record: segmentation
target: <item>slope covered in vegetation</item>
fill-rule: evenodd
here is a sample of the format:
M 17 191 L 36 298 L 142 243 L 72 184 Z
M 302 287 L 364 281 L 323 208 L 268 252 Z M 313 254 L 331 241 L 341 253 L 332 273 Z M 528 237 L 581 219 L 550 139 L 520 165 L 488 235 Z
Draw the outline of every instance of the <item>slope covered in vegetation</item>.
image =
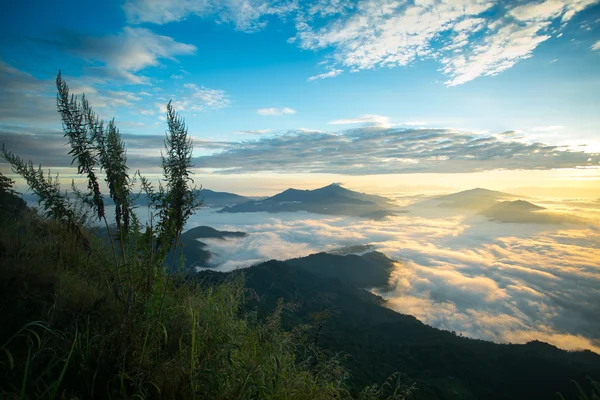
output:
M 93 238 L 90 253 L 83 250 L 74 234 L 59 224 L 42 219 L 26 208 L 10 219 L 3 211 L 3 223 L 0 229 L 0 308 L 3 318 L 0 340 L 2 355 L 0 363 L 0 393 L 15 398 L 189 398 L 305 398 L 339 398 L 344 396 L 343 383 L 345 375 L 342 369 L 312 370 L 297 360 L 295 354 L 301 339 L 301 331 L 285 332 L 279 328 L 279 309 L 260 322 L 250 314 L 239 313 L 245 294 L 241 280 L 232 280 L 214 287 L 202 289 L 192 284 L 167 286 L 163 315 L 159 320 L 160 300 L 167 281 L 165 274 L 156 274 L 150 287 L 139 287 L 137 272 L 122 278 L 127 296 L 123 298 L 116 296 L 111 289 L 116 278 L 112 272 L 110 252 Z
M 578 382 L 583 390 L 591 391 L 593 385 L 588 378 L 600 380 L 600 356 L 590 351 L 568 352 L 545 343 L 535 341 L 525 344 L 500 344 L 464 337 L 426 325 L 412 316 L 400 314 L 385 307 L 384 299 L 360 288 L 361 274 L 365 281 L 372 280 L 374 259 L 385 263 L 385 256 L 375 252 L 360 256 L 350 255 L 342 256 L 319 254 L 287 261 L 269 261 L 244 270 L 225 273 L 206 271 L 197 276 L 200 281 L 220 282 L 231 279 L 243 273 L 247 287 L 258 294 L 257 307 L 265 316 L 272 313 L 278 298 L 295 305 L 292 312 L 285 312 L 282 320 L 285 327 L 312 322 L 312 336 L 318 335 L 319 350 L 345 355 L 344 364 L 353 378 L 348 382 L 358 390 L 361 386 L 384 379 L 397 371 L 402 372 L 404 385 L 416 384 L 417 390 L 410 399 L 446 400 L 453 399 L 558 399 L 559 392 L 567 399 L 577 399 L 579 391 L 574 382 Z
M 60 181 L 2 147 L 2 156 L 25 181 L 40 201 L 42 215 L 26 207 L 13 191 L 10 180 L 0 175 L 0 311 L 3 317 L 0 332 L 0 396 L 11 398 L 110 398 L 319 399 L 344 398 L 350 396 L 343 386 L 347 373 L 335 362 L 310 365 L 297 357 L 302 341 L 302 328 L 287 332 L 280 329 L 281 304 L 265 318 L 258 320 L 256 314 L 241 311 L 246 294 L 240 278 L 205 288 L 177 278 L 176 270 L 184 263 L 175 256 L 186 221 L 198 205 L 197 193 L 190 175 L 192 147 L 185 124 L 169 103 L 167 107 L 168 129 L 162 161 L 164 176 L 158 189 L 138 173 L 138 182 L 157 217 L 143 226 L 133 212 L 135 179 L 128 173 L 125 146 L 113 121 L 106 125 L 96 115 L 85 98 L 70 97 L 68 87 L 59 74 L 57 80 L 57 102 L 74 165 L 88 184 L 84 191 L 72 184 L 75 199 L 61 190 Z M 108 225 L 101 181 L 103 177 L 115 208 L 115 228 Z M 107 229 L 104 239 L 90 234 L 87 221 L 102 221 Z M 361 394 L 362 398 L 373 398 L 382 392 L 371 386 Z

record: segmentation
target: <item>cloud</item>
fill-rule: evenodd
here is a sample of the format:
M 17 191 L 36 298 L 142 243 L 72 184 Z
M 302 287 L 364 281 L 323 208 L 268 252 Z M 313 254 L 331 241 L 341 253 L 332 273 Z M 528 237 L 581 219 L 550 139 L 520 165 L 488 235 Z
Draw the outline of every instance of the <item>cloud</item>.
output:
M 202 0 L 127 0 L 123 6 L 128 19 L 132 23 L 148 23 L 163 24 L 183 20 L 189 16 L 210 17 L 221 23 L 232 23 L 237 30 L 252 32 L 264 28 L 267 23 L 265 17 L 286 15 L 297 7 L 294 1 L 244 0 L 226 0 L 213 2 Z
M 201 87 L 195 84 L 187 83 L 175 91 L 170 97 L 173 106 L 177 112 L 199 112 L 229 107 L 231 103 L 229 96 L 224 90 Z M 159 120 L 166 114 L 166 106 L 169 101 L 165 99 L 161 102 L 155 102 L 154 105 L 157 109 L 160 115 Z M 152 115 L 155 113 L 151 110 L 145 110 L 140 112 L 147 115 Z
M 441 71 L 449 77 L 445 83 L 449 86 L 461 85 L 479 77 L 496 75 L 531 57 L 537 46 L 559 32 L 576 14 L 595 4 L 600 0 L 548 0 L 525 3 L 521 2 L 508 3 L 497 0 L 434 0 L 407 2 L 391 0 L 319 0 L 302 2 L 278 0 L 229 0 L 214 2 L 199 0 L 127 0 L 123 7 L 130 22 L 162 24 L 182 20 L 192 15 L 212 19 L 219 23 L 232 24 L 237 30 L 252 32 L 264 29 L 271 18 L 275 17 L 294 22 L 295 34 L 288 42 L 297 44 L 300 48 L 314 51 L 331 50 L 324 63 L 328 67 L 326 72 L 308 77 L 308 81 L 336 77 L 346 70 L 357 71 L 385 67 L 403 67 L 422 59 L 433 59 L 441 63 Z M 591 49 L 597 49 L 598 42 Z
M 497 31 L 484 38 L 482 42 L 473 46 L 469 53 L 464 54 L 458 53 L 442 59 L 443 72 L 451 77 L 445 83 L 449 86 L 456 86 L 470 81 L 481 76 L 494 76 L 510 68 L 520 61 L 530 57 L 534 49 L 541 43 L 551 37 L 547 35 L 539 34 L 539 32 L 548 26 L 550 22 L 540 22 L 536 21 L 525 26 L 515 23 L 511 23 L 502 27 Z
M 500 342 L 524 342 L 536 339 L 546 341 L 567 349 L 589 348 L 600 352 L 600 322 L 597 318 L 600 307 L 600 230 L 593 226 L 543 226 L 500 224 L 488 222 L 484 217 L 453 214 L 435 217 L 426 213 L 420 214 L 413 213 L 375 221 L 346 217 L 323 216 L 303 212 L 270 214 L 266 213 L 222 214 L 205 209 L 192 216 L 188 228 L 205 224 L 222 230 L 243 231 L 251 234 L 245 238 L 209 242 L 209 250 L 216 254 L 212 260 L 218 270 L 231 270 L 271 259 L 286 259 L 357 244 L 368 244 L 399 262 L 390 280 L 392 291 L 374 290 L 388 299 L 388 307 L 403 313 L 414 315 L 425 323 L 442 329 L 453 330 L 467 336 Z
M 389 117 L 378 115 L 374 115 L 370 114 L 368 115 L 363 115 L 357 118 L 344 119 L 331 121 L 327 124 L 339 125 L 356 124 L 364 124 L 369 126 L 390 127 L 393 125 L 389 122 Z
M 421 121 L 409 121 L 401 123 L 401 125 L 412 126 L 420 126 L 427 125 L 427 122 Z
M 273 132 L 272 129 L 258 129 L 254 130 L 249 130 L 237 132 L 234 133 L 241 134 L 260 135 L 265 134 L 271 133 Z
M 597 41 L 597 42 L 593 44 L 590 48 L 594 51 L 600 50 L 600 40 Z
M 230 106 L 231 102 L 225 91 L 218 89 L 212 89 L 198 86 L 190 83 L 184 84 L 184 88 L 189 90 L 190 93 L 188 98 L 186 98 L 187 103 L 186 107 L 193 110 L 200 111 L 207 108 L 213 109 L 224 108 Z
M 366 126 L 337 133 L 292 131 L 271 137 L 265 137 L 233 144 L 223 152 L 200 157 L 195 160 L 198 167 L 213 169 L 217 172 L 231 174 L 263 171 L 291 173 L 295 172 L 336 173 L 354 175 L 430 172 L 442 173 L 483 171 L 501 169 L 548 169 L 599 166 L 600 154 L 569 150 L 540 143 L 528 143 L 508 136 L 482 135 L 448 129 L 414 129 L 386 128 L 379 126 Z M 337 123 L 354 123 L 377 122 L 376 118 L 356 119 L 333 121 Z
M 108 74 L 123 78 L 132 83 L 141 84 L 149 83 L 148 78 L 138 74 L 146 68 L 160 65 L 160 60 L 164 59 L 175 60 L 175 56 L 196 54 L 196 46 L 178 42 L 170 37 L 156 34 L 146 28 L 132 27 L 124 27 L 122 31 L 116 35 L 100 37 L 82 37 L 73 35 L 65 36 L 68 48 L 79 56 L 91 62 L 99 62 Z
M 307 79 L 307 81 L 311 82 L 311 81 L 329 78 L 331 78 L 343 73 L 343 70 L 339 69 L 332 69 L 327 72 L 312 76 Z
M 44 128 L 26 127 L 19 125 L 0 125 L 0 137 L 6 148 L 26 160 L 32 160 L 35 165 L 41 164 L 45 168 L 66 168 L 71 167 L 71 158 L 68 154 L 69 150 L 68 141 L 61 130 Z M 117 121 L 117 126 L 121 128 L 121 135 L 127 149 L 128 166 L 132 169 L 142 169 L 142 171 L 159 168 L 161 164 L 160 158 L 161 152 L 164 148 L 164 134 L 134 134 L 123 131 L 123 122 Z M 192 137 L 195 150 L 222 151 L 230 146 L 230 142 L 214 141 L 209 141 L 196 137 Z
M 60 124 L 60 118 L 56 108 L 56 87 L 53 79 L 40 79 L 0 61 L 0 119 L 3 124 L 22 125 L 25 120 L 29 126 L 38 126 L 50 123 Z M 77 95 L 84 93 L 96 111 L 104 117 L 113 112 L 119 107 L 129 107 L 138 104 L 142 99 L 140 94 L 122 90 L 110 90 L 104 88 L 104 82 L 96 78 L 89 78 L 84 81 L 80 78 L 67 77 L 66 80 L 69 84 L 71 93 Z
M 38 79 L 28 73 L 19 70 L 5 63 L 0 60 L 0 120 L 4 124 L 22 124 L 23 121 L 43 123 L 44 122 L 57 121 L 56 102 L 54 95 L 54 86 L 52 81 Z
M 296 110 L 289 108 L 262 108 L 257 110 L 257 114 L 264 116 L 272 116 L 291 115 L 296 114 Z
M 396 67 L 405 66 L 419 59 L 433 58 L 442 62 L 442 71 L 450 77 L 445 84 L 452 86 L 463 84 L 481 76 L 495 75 L 511 67 L 518 62 L 529 57 L 539 44 L 551 37 L 548 33 L 551 23 L 560 17 L 563 23 L 579 12 L 598 0 L 569 1 L 565 0 L 548 0 L 544 2 L 505 7 L 500 2 L 489 0 L 474 0 L 410 2 L 397 2 L 390 0 L 366 0 L 357 2 L 355 6 L 340 7 L 337 13 L 330 10 L 326 15 L 334 15 L 320 24 L 314 17 L 315 12 L 300 12 L 296 24 L 298 31 L 293 41 L 299 43 L 301 48 L 312 50 L 333 49 L 333 64 L 356 71 L 381 67 Z
M 531 128 L 531 131 L 536 132 L 547 132 L 561 130 L 565 128 L 564 126 L 560 125 L 551 125 L 547 126 L 539 126 Z

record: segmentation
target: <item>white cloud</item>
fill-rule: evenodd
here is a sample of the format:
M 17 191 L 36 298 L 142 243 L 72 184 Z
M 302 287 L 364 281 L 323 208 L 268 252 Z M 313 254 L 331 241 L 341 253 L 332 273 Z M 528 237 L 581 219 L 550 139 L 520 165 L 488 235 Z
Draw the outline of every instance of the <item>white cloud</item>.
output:
M 307 80 L 308 82 L 321 79 L 331 78 L 336 76 L 342 73 L 344 71 L 340 69 L 331 69 L 330 71 L 313 76 L 309 77 Z
M 146 22 L 161 24 L 182 20 L 192 15 L 203 17 L 213 17 L 217 22 L 231 23 L 239 30 L 251 32 L 264 28 L 266 24 L 265 16 L 282 16 L 297 8 L 295 1 L 249 0 L 223 0 L 217 1 L 195 0 L 127 0 L 123 7 L 130 22 L 135 23 L 142 23 Z
M 177 90 L 175 94 L 170 97 L 173 107 L 179 112 L 200 112 L 211 109 L 217 109 L 229 107 L 231 103 L 229 97 L 225 91 L 220 89 L 214 89 L 203 87 L 190 83 L 185 83 L 181 89 Z M 168 101 L 166 101 L 153 103 L 161 115 L 166 114 L 166 105 Z M 151 115 L 150 111 L 146 111 L 146 115 Z
M 291 115 L 296 114 L 296 110 L 289 108 L 285 107 L 287 108 L 262 108 L 257 110 L 257 114 L 264 116 L 272 116 Z
M 369 114 L 367 115 L 363 115 L 357 118 L 344 119 L 336 120 L 328 122 L 328 124 L 338 125 L 355 124 L 363 124 L 371 126 L 386 127 L 390 127 L 394 125 L 390 121 L 389 117 L 378 115 Z
M 230 105 L 230 101 L 225 91 L 218 89 L 212 89 L 198 86 L 190 83 L 184 84 L 184 88 L 189 89 L 191 92 L 190 98 L 193 103 L 200 104 L 201 109 L 208 108 L 213 108 L 213 109 L 226 107 Z
M 155 111 L 151 109 L 147 109 L 141 108 L 143 109 L 139 109 L 140 114 L 144 115 L 151 116 L 155 114 Z
M 97 38 L 83 38 L 80 44 L 73 50 L 84 58 L 101 62 L 109 72 L 124 78 L 133 83 L 149 83 L 148 78 L 137 74 L 146 68 L 160 65 L 160 59 L 166 59 L 175 60 L 175 56 L 184 55 L 190 55 L 195 53 L 196 47 L 192 45 L 178 42 L 167 36 L 158 35 L 145 28 L 139 28 L 125 27 L 122 32 L 116 35 Z
M 456 54 L 441 60 L 444 67 L 442 71 L 451 77 L 445 84 L 452 86 L 463 84 L 481 76 L 494 76 L 510 68 L 520 61 L 530 57 L 534 49 L 541 43 L 550 38 L 550 36 L 537 34 L 543 29 L 548 26 L 549 22 L 537 22 L 524 27 L 516 23 L 507 24 L 494 33 L 488 36 L 479 44 L 474 46 L 469 54 Z
M 505 17 L 497 19 L 494 23 L 489 25 L 482 39 L 469 41 L 468 35 L 464 34 L 460 38 L 460 45 L 461 51 L 451 53 L 442 58 L 443 72 L 451 78 L 445 82 L 448 86 L 460 85 L 482 76 L 494 76 L 512 67 L 520 61 L 530 58 L 538 45 L 551 38 L 549 28 L 556 19 L 561 18 L 564 23 L 578 12 L 589 6 L 598 2 L 598 0 L 547 0 L 540 3 L 523 4 L 510 9 Z M 456 37 L 453 42 L 446 46 L 444 50 L 454 50 L 457 46 Z
M 379 66 L 393 67 L 406 65 L 419 57 L 431 54 L 430 43 L 438 33 L 446 30 L 466 16 L 475 16 L 491 7 L 492 3 L 486 0 L 462 0 L 454 2 L 429 2 L 425 4 L 406 5 L 393 1 L 368 0 L 360 2 L 356 8 L 356 12 L 346 19 L 339 19 L 327 24 L 320 29 L 315 29 L 307 24 L 301 25 L 297 37 L 302 48 L 315 50 L 331 47 L 335 49 L 334 58 L 339 64 L 354 70 L 370 69 Z
M 600 0 L 549 0 L 518 4 L 502 2 L 498 0 L 428 0 L 409 2 L 399 2 L 395 0 L 319 0 L 303 2 L 279 0 L 227 0 L 216 2 L 201 0 L 127 0 L 124 8 L 131 23 L 149 22 L 160 24 L 184 19 L 191 15 L 214 18 L 217 23 L 231 23 L 239 30 L 251 32 L 265 28 L 269 19 L 274 16 L 295 20 L 296 34 L 287 41 L 304 49 L 317 50 L 330 49 L 334 53 L 327 58 L 330 69 L 306 79 L 310 81 L 338 76 L 346 70 L 355 71 L 385 67 L 402 67 L 419 60 L 431 58 L 442 63 L 442 72 L 448 76 L 447 85 L 452 86 L 463 84 L 479 77 L 496 75 L 512 67 L 517 63 L 530 57 L 539 44 L 549 39 L 552 34 L 560 36 L 560 31 L 573 16 Z M 597 49 L 600 43 L 591 47 Z M 556 28 L 555 22 L 562 24 Z
M 250 130 L 235 132 L 237 134 L 243 134 L 258 135 L 267 134 L 273 132 L 272 129 L 257 129 L 255 130 Z
M 421 121 L 408 121 L 401 123 L 401 125 L 412 126 L 420 126 L 427 125 L 427 122 Z
M 432 58 L 442 63 L 442 71 L 450 78 L 445 82 L 449 86 L 460 85 L 482 76 L 494 76 L 530 57 L 539 44 L 549 39 L 553 33 L 560 37 L 560 31 L 573 16 L 600 0 L 549 0 L 518 4 L 502 2 L 498 0 L 428 0 L 409 2 L 399 2 L 395 0 L 319 0 L 303 2 L 279 0 L 227 0 L 216 2 L 201 0 L 127 0 L 124 9 L 131 23 L 149 22 L 161 24 L 184 19 L 191 15 L 215 19 L 217 23 L 231 23 L 239 30 L 251 32 L 265 28 L 270 17 L 284 17 L 295 21 L 296 34 L 287 41 L 304 49 L 317 50 L 330 49 L 334 53 L 327 59 L 331 69 L 306 79 L 310 81 L 338 76 L 346 70 L 355 71 L 385 67 L 401 67 L 422 59 Z M 555 20 L 562 25 L 555 28 Z
M 539 126 L 531 128 L 531 131 L 536 132 L 548 132 L 560 130 L 564 129 L 565 127 L 561 125 L 551 125 L 547 126 Z
M 538 142 L 532 143 L 523 140 L 516 134 L 484 134 L 448 129 L 400 128 L 394 127 L 387 117 L 378 115 L 365 115 L 357 118 L 334 120 L 332 124 L 363 124 L 340 132 L 314 132 L 309 135 L 302 131 L 294 130 L 275 136 L 266 136 L 233 144 L 225 151 L 198 157 L 195 161 L 198 167 L 211 169 L 217 173 L 231 174 L 255 172 L 338 173 L 349 175 L 362 175 L 396 173 L 459 173 L 502 169 L 506 170 L 525 169 L 548 169 L 598 166 L 600 153 L 586 152 L 579 149 L 571 150 Z
M 591 46 L 591 49 L 594 51 L 600 50 L 600 40 L 599 40 Z
M 600 297 L 600 230 L 592 226 L 565 226 L 492 223 L 478 215 L 462 214 L 434 207 L 433 211 L 411 208 L 411 213 L 378 221 L 354 218 L 317 215 L 304 212 L 292 213 L 252 213 L 236 214 L 218 213 L 214 210 L 201 210 L 190 219 L 189 228 L 199 225 L 208 225 L 218 229 L 251 233 L 247 238 L 208 241 L 208 249 L 216 254 L 212 260 L 219 270 L 231 270 L 271 259 L 286 259 L 358 244 L 371 244 L 375 249 L 400 262 L 391 279 L 393 290 L 379 293 L 389 300 L 389 307 L 403 313 L 414 315 L 425 323 L 435 327 L 459 332 L 467 336 L 500 342 L 523 343 L 534 339 L 547 341 L 563 348 L 600 350 L 597 334 L 600 328 L 600 321 L 595 317 L 599 311 Z
M 357 3 L 352 11 L 338 12 L 333 19 L 320 25 L 307 13 L 301 14 L 297 23 L 298 32 L 293 41 L 305 49 L 317 50 L 329 48 L 333 49 L 335 65 L 346 67 L 353 71 L 383 67 L 394 67 L 405 66 L 419 59 L 433 58 L 442 62 L 442 71 L 450 77 L 445 83 L 449 86 L 460 85 L 482 76 L 494 76 L 513 66 L 520 61 L 530 57 L 537 46 L 550 38 L 549 28 L 552 22 L 559 19 L 564 23 L 586 7 L 596 4 L 599 0 L 548 0 L 543 2 L 520 5 L 508 9 L 503 16 L 501 3 L 494 0 L 471 0 L 443 1 L 437 0 L 409 3 L 386 0 L 365 0 Z M 493 18 L 485 13 L 493 8 L 495 12 Z M 438 42 L 444 43 L 441 47 Z

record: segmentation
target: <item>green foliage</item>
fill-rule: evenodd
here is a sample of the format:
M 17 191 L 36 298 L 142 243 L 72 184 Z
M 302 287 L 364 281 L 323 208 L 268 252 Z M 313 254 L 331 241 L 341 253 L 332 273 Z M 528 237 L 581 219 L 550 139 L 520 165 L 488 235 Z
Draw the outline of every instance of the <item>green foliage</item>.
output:
M 13 186 L 15 182 L 11 179 L 7 177 L 5 177 L 1 172 L 0 174 L 0 193 L 13 194 L 17 194 L 15 190 L 14 191 Z
M 120 133 L 113 119 L 108 124 L 106 135 L 99 135 L 98 139 L 100 147 L 100 159 L 102 167 L 105 172 L 106 176 L 105 180 L 109 189 L 110 196 L 115 204 L 115 218 L 118 232 L 126 235 L 129 229 L 132 211 L 132 195 L 131 191 L 132 187 L 132 183 L 128 175 L 128 171 L 125 145 L 121 139 Z
M 163 195 L 159 197 L 159 214 L 160 218 L 157 226 L 159 247 L 163 245 L 169 248 L 176 242 L 183 229 L 188 218 L 202 204 L 198 200 L 198 189 L 192 186 L 193 182 L 191 169 L 193 165 L 191 161 L 193 149 L 192 141 L 188 136 L 187 128 L 184 121 L 176 112 L 170 101 L 167 106 L 167 117 L 168 131 L 164 142 L 166 155 L 162 153 L 162 163 L 165 187 L 160 193 Z
M 312 345 L 318 333 L 318 350 L 315 356 L 324 364 L 326 354 L 346 354 L 341 363 L 352 376 L 347 382 L 350 391 L 357 396 L 367 385 L 366 395 L 387 398 L 398 386 L 396 377 L 383 387 L 367 386 L 374 382 L 380 382 L 400 370 L 403 374 L 401 384 L 408 389 L 414 384 L 418 391 L 411 390 L 410 399 L 444 400 L 455 399 L 552 399 L 559 391 L 567 399 L 578 399 L 578 390 L 570 381 L 577 380 L 586 394 L 592 389 L 586 377 L 600 380 L 600 356 L 590 351 L 563 351 L 551 345 L 539 342 L 523 344 L 501 344 L 458 336 L 450 332 L 428 326 L 411 316 L 398 313 L 386 308 L 385 300 L 355 286 L 362 276 L 367 280 L 374 278 L 371 261 L 383 257 L 375 255 L 351 256 L 334 256 L 318 254 L 283 262 L 268 261 L 243 270 L 247 289 L 257 293 L 256 306 L 259 314 L 269 315 L 279 298 L 296 305 L 293 312 L 285 313 L 282 322 L 284 328 L 307 324 L 311 325 L 301 357 L 305 355 L 310 365 L 314 356 Z M 242 272 L 219 273 L 212 271 L 204 271 L 197 275 L 197 279 L 212 283 L 227 279 Z M 330 265 L 340 265 L 339 276 L 334 278 Z
M 281 303 L 264 319 L 246 311 L 243 279 L 238 277 L 207 288 L 180 278 L 171 283 L 177 245 L 186 221 L 199 204 L 191 175 L 192 145 L 184 122 L 169 103 L 167 110 L 168 131 L 162 161 L 164 180 L 157 191 L 140 173 L 140 182 L 159 218 L 156 227 L 152 219 L 144 227 L 132 211 L 134 182 L 128 175 L 125 147 L 114 121 L 105 126 L 85 99 L 73 96 L 59 73 L 57 79 L 57 103 L 74 166 L 87 183 L 87 191 L 79 190 L 73 181 L 74 198 L 62 192 L 58 180 L 2 147 L 2 156 L 38 196 L 45 212 L 43 218 L 28 209 L 16 218 L 6 218 L 0 229 L 0 308 L 4 319 L 0 336 L 0 396 L 12 398 L 105 398 L 324 399 L 348 398 L 344 385 L 347 374 L 335 358 L 322 359 L 317 368 L 297 359 L 300 331 L 285 331 L 280 328 Z M 108 225 L 100 183 L 102 170 L 115 207 L 116 234 Z M 112 258 L 100 236 L 88 224 L 89 210 L 106 225 L 105 236 L 111 244 Z M 12 182 L 1 176 L 1 193 L 13 196 Z M 166 254 L 172 254 L 168 274 L 164 274 Z M 118 257 L 114 238 L 119 242 Z
M 0 173 L 0 223 L 4 223 L 6 219 L 18 218 L 21 213 L 26 209 L 26 203 L 13 188 L 14 181 Z
M 407 383 L 407 378 L 398 373 L 396 373 L 389 377 L 382 386 L 374 385 L 365 387 L 359 394 L 358 399 L 361 400 L 374 400 L 378 399 L 393 400 L 407 400 L 416 390 L 416 383 Z
M 103 122 L 95 114 L 84 95 L 80 101 L 73 95 L 69 96 L 69 89 L 67 83 L 63 80 L 60 71 L 56 79 L 57 91 L 57 108 L 62 117 L 63 129 L 71 147 L 69 154 L 73 157 L 72 164 L 76 164 L 78 173 L 86 175 L 91 202 L 99 219 L 105 219 L 104 202 L 100 189 L 96 170 L 98 163 L 98 138 L 104 134 Z
M 25 163 L 20 157 L 7 150 L 3 144 L 0 154 L 5 160 L 11 164 L 13 171 L 23 177 L 28 185 L 31 191 L 37 195 L 46 217 L 63 224 L 76 234 L 78 242 L 88 249 L 90 245 L 89 240 L 83 231 L 81 227 L 87 223 L 88 214 L 84 208 L 69 201 L 66 193 L 61 191 L 58 175 L 53 178 L 50 172 L 44 173 L 41 166 L 35 168 L 31 160 Z
M 241 279 L 232 279 L 215 286 L 203 288 L 190 283 L 168 287 L 162 323 L 156 324 L 165 278 L 164 274 L 157 275 L 151 287 L 143 290 L 129 303 L 115 296 L 110 289 L 110 280 L 115 278 L 112 270 L 105 267 L 111 260 L 99 240 L 93 242 L 92 257 L 79 248 L 72 233 L 60 225 L 31 214 L 0 228 L 0 246 L 5 250 L 0 260 L 0 310 L 3 314 L 3 328 L 0 332 L 0 396 L 27 398 L 65 398 L 181 398 L 326 399 L 348 397 L 347 392 L 332 378 L 341 372 L 314 374 L 296 359 L 299 334 L 281 330 L 279 323 L 281 307 L 264 320 L 241 311 L 247 295 Z

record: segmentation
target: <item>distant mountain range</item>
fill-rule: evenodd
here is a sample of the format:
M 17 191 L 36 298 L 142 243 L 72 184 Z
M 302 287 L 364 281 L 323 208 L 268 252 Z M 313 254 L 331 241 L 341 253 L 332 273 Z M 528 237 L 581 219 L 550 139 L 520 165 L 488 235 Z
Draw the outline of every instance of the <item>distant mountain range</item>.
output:
M 288 189 L 274 196 L 261 200 L 247 202 L 233 206 L 223 208 L 220 212 L 227 213 L 260 212 L 266 212 L 270 213 L 304 211 L 323 214 L 354 216 L 375 219 L 380 219 L 395 214 L 391 200 L 380 196 L 366 194 L 346 189 L 338 184 L 333 184 L 314 190 L 306 190 Z
M 290 328 L 302 323 L 314 326 L 306 333 L 311 340 L 316 335 L 315 318 L 324 317 L 318 339 L 319 346 L 328 352 L 344 354 L 343 363 L 349 370 L 357 387 L 384 380 L 397 371 L 404 373 L 406 382 L 416 382 L 418 390 L 411 398 L 432 400 L 455 399 L 552 399 L 558 391 L 568 399 L 577 398 L 577 389 L 571 380 L 587 385 L 587 376 L 600 381 L 600 356 L 589 351 L 567 352 L 545 343 L 535 341 L 525 344 L 500 344 L 467 338 L 425 325 L 414 317 L 395 312 L 385 307 L 385 300 L 362 289 L 377 286 L 386 286 L 392 269 L 401 267 L 381 253 L 372 252 L 362 255 L 337 255 L 321 253 L 285 261 L 268 261 L 243 270 L 226 273 L 203 271 L 195 277 L 207 286 L 244 273 L 246 287 L 257 295 L 249 307 L 256 310 L 259 316 L 267 316 L 276 308 L 279 298 L 294 306 L 284 314 L 283 324 Z
M 486 216 L 491 222 L 508 223 L 549 224 L 578 224 L 587 223 L 584 219 L 570 214 L 553 212 L 525 200 L 520 199 L 512 194 L 480 188 L 476 188 L 438 197 L 415 204 L 416 208 L 423 207 L 430 209 L 462 210 Z
M 215 208 L 219 208 L 244 203 L 250 200 L 250 198 L 235 194 L 234 193 L 213 191 L 208 189 L 200 189 L 198 199 L 202 201 L 202 206 Z M 141 194 L 136 201 L 136 205 L 146 206 L 148 202 L 145 195 Z
M 521 223 L 544 224 L 555 224 L 570 223 L 579 224 L 587 222 L 583 219 L 566 213 L 561 213 L 543 212 L 547 209 L 523 200 L 517 200 L 515 201 L 506 201 L 500 202 L 487 209 L 479 213 L 486 216 L 492 221 L 506 223 Z
M 479 211 L 486 209 L 495 205 L 500 201 L 514 198 L 515 196 L 507 193 L 480 188 L 476 188 L 474 189 L 468 190 L 448 195 L 438 197 L 426 202 L 437 207 L 446 208 L 466 209 L 470 210 Z
M 219 208 L 244 203 L 251 200 L 251 198 L 227 192 L 219 192 L 206 189 L 201 189 L 199 192 L 199 200 L 203 201 L 202 206 Z M 137 206 L 148 206 L 148 201 L 146 195 L 142 193 L 136 199 L 134 204 Z M 35 194 L 25 193 L 21 197 L 28 202 L 37 202 L 38 198 Z M 112 199 L 108 196 L 104 196 L 105 205 L 114 205 Z

